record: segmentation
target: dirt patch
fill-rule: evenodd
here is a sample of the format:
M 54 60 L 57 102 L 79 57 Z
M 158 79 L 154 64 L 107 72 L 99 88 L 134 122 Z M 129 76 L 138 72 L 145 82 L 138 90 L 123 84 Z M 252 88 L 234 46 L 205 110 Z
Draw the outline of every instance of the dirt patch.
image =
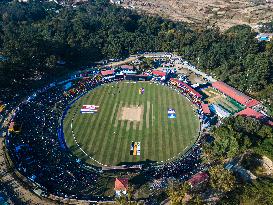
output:
M 110 63 L 106 66 L 114 67 L 122 65 L 127 64 L 137 59 L 136 57 L 130 57 L 122 61 Z
M 186 68 L 186 67 L 182 65 L 176 64 L 175 67 L 177 68 L 177 72 L 178 74 L 182 74 L 188 77 L 188 78 L 191 82 L 193 84 L 203 84 L 207 82 L 203 79 L 203 77 L 202 76 L 198 76 L 194 73 Z
M 119 120 L 124 120 L 128 121 L 141 122 L 143 120 L 144 106 L 126 106 L 121 108 L 121 112 L 119 116 Z
M 261 162 L 264 169 L 267 175 L 273 176 L 273 163 L 268 157 L 264 156 L 263 155 Z
M 146 119 L 146 128 L 149 128 L 149 122 L 150 118 L 149 120 L 150 113 L 151 105 L 150 101 L 147 102 L 147 106 Z
M 190 71 L 186 68 L 185 68 L 182 66 L 177 64 L 177 65 L 174 66 L 177 68 L 177 73 L 179 74 L 183 74 L 188 76 L 190 73 Z
M 187 22 L 194 25 L 206 27 L 207 26 L 213 26 L 218 27 L 222 30 L 226 30 L 232 26 L 240 24 L 246 24 L 251 26 L 255 29 L 257 28 L 256 25 L 260 22 L 268 22 L 272 20 L 273 12 L 273 5 L 271 1 L 267 0 L 254 1 L 246 0 L 229 1 L 223 0 L 202 0 L 204 1 L 196 0 L 123 0 L 122 6 L 136 10 L 145 13 L 154 15 L 158 15 L 164 18 L 168 18 L 175 21 L 180 21 Z

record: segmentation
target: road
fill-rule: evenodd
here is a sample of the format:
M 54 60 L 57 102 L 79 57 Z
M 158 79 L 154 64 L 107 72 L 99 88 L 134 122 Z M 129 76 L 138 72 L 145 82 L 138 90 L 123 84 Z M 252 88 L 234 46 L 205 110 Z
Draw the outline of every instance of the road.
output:
M 139 56 L 147 57 L 160 58 L 166 58 L 181 59 L 180 61 L 180 65 L 195 73 L 197 75 L 199 75 L 211 82 L 213 82 L 211 83 L 218 81 L 205 73 L 189 65 L 184 64 L 181 56 L 176 55 L 169 53 L 165 53 L 159 52 L 161 53 L 152 53 L 140 55 Z
M 197 69 L 187 65 L 184 65 L 182 66 L 193 72 L 197 75 L 199 75 L 211 82 L 213 82 L 211 83 L 218 81 L 205 73 Z
M 134 56 L 130 56 L 130 57 L 122 61 L 117 62 L 113 62 L 106 65 L 107 66 L 113 67 L 122 65 L 127 64 L 137 59 L 138 58 Z

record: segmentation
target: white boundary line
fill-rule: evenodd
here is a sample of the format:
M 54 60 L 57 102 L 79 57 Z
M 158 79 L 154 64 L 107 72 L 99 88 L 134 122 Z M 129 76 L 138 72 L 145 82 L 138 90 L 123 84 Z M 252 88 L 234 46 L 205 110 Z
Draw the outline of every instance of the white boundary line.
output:
M 106 167 L 110 167 L 114 165 L 107 165 L 100 162 L 94 158 L 88 155 L 89 154 L 85 152 L 79 144 L 74 133 L 73 128 L 73 124 L 74 118 L 76 114 L 76 110 L 74 114 L 74 115 L 71 121 L 71 129 L 74 141 L 81 151 L 89 158 L 99 164 Z M 152 85 L 152 83 L 153 83 L 157 85 L 166 86 L 172 90 L 177 91 L 179 95 L 183 96 L 184 97 L 191 103 L 191 106 L 193 109 L 196 117 L 196 108 L 192 103 L 192 102 L 188 97 L 184 95 L 175 88 L 171 87 L 173 86 L 167 85 L 168 84 L 162 85 L 161 83 L 150 81 Z M 189 145 L 188 145 L 185 149 L 174 156 L 166 160 L 162 161 L 159 161 L 155 163 L 158 164 L 162 164 L 167 163 L 173 160 L 177 159 L 181 156 L 187 153 L 187 150 L 186 152 L 184 151 L 188 149 Z M 198 136 L 200 136 L 201 128 L 201 126 L 200 126 L 197 138 L 198 141 Z M 105 84 L 101 86 L 107 86 L 112 83 L 108 83 L 110 84 Z M 87 95 L 91 90 L 86 93 Z M 130 82 L 124 82 L 127 83 L 132 83 Z M 199 121 L 201 120 L 198 117 Z M 82 97 L 85 96 L 84 94 Z M 95 166 L 97 165 L 92 164 Z M 135 81 L 134 83 L 136 83 Z

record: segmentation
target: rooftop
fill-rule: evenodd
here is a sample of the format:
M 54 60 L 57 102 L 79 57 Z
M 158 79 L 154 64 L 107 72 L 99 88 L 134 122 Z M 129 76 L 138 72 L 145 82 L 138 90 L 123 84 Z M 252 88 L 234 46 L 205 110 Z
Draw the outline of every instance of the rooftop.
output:
M 153 70 L 152 73 L 154 75 L 161 76 L 162 77 L 166 76 L 166 73 L 162 71 L 157 70 Z
M 199 93 L 194 89 L 190 86 L 183 82 L 178 80 L 179 79 L 171 78 L 170 80 L 179 84 L 185 87 L 197 97 L 201 98 L 203 96 Z
M 103 70 L 105 71 L 101 71 L 101 73 L 103 76 L 112 75 L 116 72 L 113 70 Z
M 256 36 L 259 37 L 269 37 L 273 36 L 273 33 L 260 33 Z
M 130 65 L 123 65 L 119 67 L 122 69 L 126 69 L 130 70 L 134 69 L 134 66 Z
M 248 106 L 246 107 L 251 107 L 256 105 L 260 103 L 260 102 L 248 96 L 232 87 L 225 83 L 221 81 L 217 81 L 217 82 L 212 83 L 212 86 L 228 96 L 234 99 L 243 105 Z
M 211 113 L 209 107 L 209 105 L 207 104 L 202 104 L 204 103 L 201 104 L 203 112 L 206 114 L 210 114 Z
M 270 120 L 266 123 L 269 125 L 273 127 L 273 121 Z
M 237 113 L 236 115 L 248 117 L 252 117 L 258 119 L 263 119 L 265 116 L 263 114 L 256 111 L 250 108 L 247 108 Z
M 118 191 L 124 191 L 122 190 L 126 191 L 128 188 L 128 179 L 126 178 L 116 178 L 115 183 L 115 190 Z
M 188 183 L 193 187 L 205 181 L 209 178 L 208 174 L 204 172 L 200 172 L 200 173 L 195 174 L 193 177 L 188 180 Z

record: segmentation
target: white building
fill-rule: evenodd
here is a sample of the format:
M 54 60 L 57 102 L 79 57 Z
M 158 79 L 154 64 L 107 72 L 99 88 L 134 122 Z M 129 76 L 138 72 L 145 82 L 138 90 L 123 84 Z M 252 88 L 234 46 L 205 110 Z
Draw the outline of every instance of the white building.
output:
M 231 114 L 227 111 L 219 106 L 219 105 L 214 104 L 210 105 L 212 106 L 214 112 L 221 118 L 225 118 L 230 116 Z
M 123 3 L 123 0 L 110 0 L 110 3 L 115 4 L 119 4 Z

